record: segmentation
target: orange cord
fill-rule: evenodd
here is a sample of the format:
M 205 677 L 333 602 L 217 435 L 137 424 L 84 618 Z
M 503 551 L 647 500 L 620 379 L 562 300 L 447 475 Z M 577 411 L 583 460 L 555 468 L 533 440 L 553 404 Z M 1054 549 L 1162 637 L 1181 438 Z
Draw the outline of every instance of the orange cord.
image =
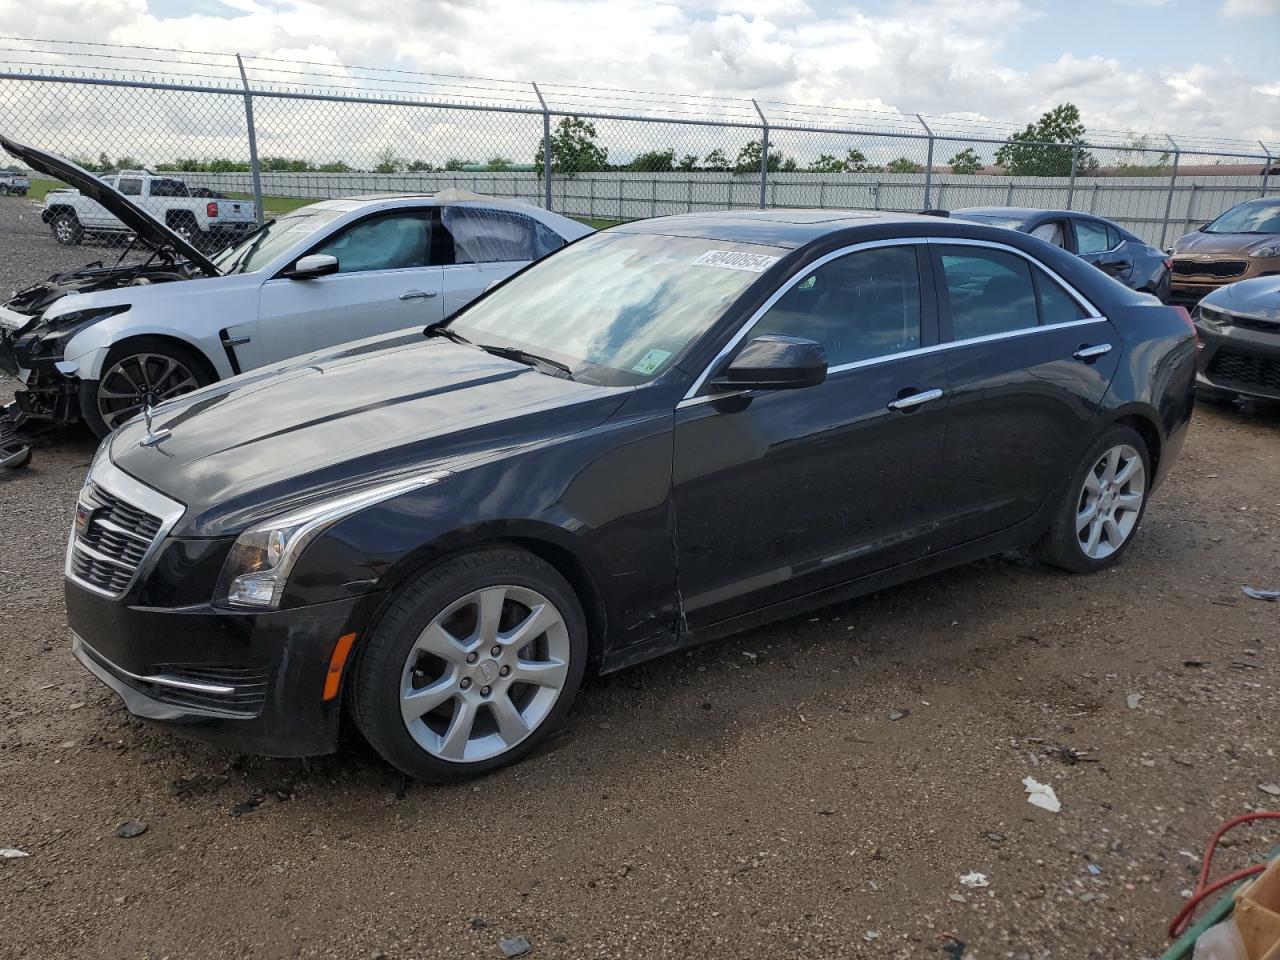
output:
M 1183 931 L 1194 911 L 1205 898 L 1233 883 L 1262 872 L 1266 869 L 1266 864 L 1255 865 L 1230 874 L 1211 885 L 1207 885 L 1209 873 L 1219 840 L 1230 830 L 1243 823 L 1266 819 L 1280 819 L 1280 812 L 1266 811 L 1237 816 L 1224 823 L 1215 833 L 1207 844 L 1198 883 L 1192 895 L 1169 924 L 1168 931 L 1170 938 L 1177 938 Z

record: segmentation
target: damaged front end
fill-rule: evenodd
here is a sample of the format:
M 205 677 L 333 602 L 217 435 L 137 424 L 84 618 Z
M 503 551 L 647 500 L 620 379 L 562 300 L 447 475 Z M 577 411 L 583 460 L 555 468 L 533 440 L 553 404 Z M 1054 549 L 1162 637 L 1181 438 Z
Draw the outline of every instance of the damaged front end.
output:
M 13 402 L 4 408 L 0 429 L 19 435 L 75 423 L 81 420 L 76 363 L 66 361 L 65 352 L 69 340 L 87 327 L 129 309 L 127 303 L 60 312 L 48 317 L 50 307 L 66 298 L 97 291 L 189 279 L 194 274 L 183 265 L 157 264 L 105 267 L 99 263 L 55 276 L 20 291 L 0 306 L 0 371 L 21 381 Z

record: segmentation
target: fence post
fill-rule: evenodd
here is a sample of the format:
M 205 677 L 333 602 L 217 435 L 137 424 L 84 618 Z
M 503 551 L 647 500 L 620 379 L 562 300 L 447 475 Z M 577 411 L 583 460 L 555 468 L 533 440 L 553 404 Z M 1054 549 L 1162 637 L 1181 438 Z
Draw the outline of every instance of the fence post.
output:
M 256 132 L 251 91 L 241 56 L 237 52 L 236 59 L 243 84 L 248 142 L 257 223 L 262 224 L 264 220 L 260 167 L 256 142 Z
M 767 181 L 769 146 L 769 122 L 757 102 L 753 97 L 752 102 L 760 118 L 762 126 L 762 149 L 760 173 L 760 194 L 759 205 L 760 209 L 765 209 L 767 204 Z
M 1272 156 L 1268 147 L 1260 140 L 1259 144 L 1262 148 L 1266 157 L 1265 166 L 1263 171 L 1262 182 L 1260 197 L 1264 197 L 1267 195 L 1269 179 L 1272 165 Z
M 931 183 L 934 149 L 934 138 L 931 130 L 918 113 L 915 117 L 927 133 L 927 156 L 925 168 L 925 176 L 923 205 L 922 210 L 930 210 Z
M 1180 149 L 1177 143 L 1166 134 L 1166 138 L 1174 148 L 1173 161 L 1164 219 L 1162 225 L 1159 246 L 1164 250 L 1172 207 L 1177 178 L 1180 156 Z
M 536 82 L 531 83 L 542 109 L 544 133 L 543 142 L 543 163 L 544 197 L 545 207 L 548 211 L 552 211 L 552 188 L 551 184 L 552 164 L 551 138 L 550 127 L 550 113 Z
M 1069 211 L 1073 209 L 1073 203 L 1075 184 L 1077 174 L 1080 148 L 1080 141 L 1074 140 L 1072 144 L 1072 152 L 1066 209 Z

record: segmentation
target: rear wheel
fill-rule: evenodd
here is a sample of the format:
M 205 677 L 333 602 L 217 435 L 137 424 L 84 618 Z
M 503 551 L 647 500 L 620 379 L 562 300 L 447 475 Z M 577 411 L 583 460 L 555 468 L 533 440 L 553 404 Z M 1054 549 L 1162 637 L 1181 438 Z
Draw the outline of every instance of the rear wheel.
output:
M 61 245 L 73 246 L 81 243 L 83 236 L 83 229 L 75 213 L 71 211 L 64 211 L 57 214 L 51 222 L 51 227 L 55 238 Z
M 531 554 L 512 548 L 493 548 L 463 554 L 430 569 L 402 587 L 364 645 L 353 668 L 351 704 L 356 723 L 374 748 L 391 764 L 412 777 L 439 782 L 463 780 L 493 771 L 525 756 L 560 722 L 572 703 L 583 676 L 588 646 L 585 618 L 573 589 L 553 567 Z
M 113 349 L 106 359 L 100 380 L 80 382 L 80 401 L 82 417 L 95 434 L 101 437 L 143 411 L 144 406 L 154 405 L 192 391 L 213 381 L 205 366 L 192 350 L 168 341 L 143 339 Z
M 1106 430 L 1089 449 L 1062 497 L 1048 531 L 1037 549 L 1043 561 L 1067 570 L 1084 573 L 1100 570 L 1116 562 L 1131 542 L 1144 513 L 1151 481 L 1150 455 L 1145 442 L 1138 432 L 1124 425 L 1115 425 Z

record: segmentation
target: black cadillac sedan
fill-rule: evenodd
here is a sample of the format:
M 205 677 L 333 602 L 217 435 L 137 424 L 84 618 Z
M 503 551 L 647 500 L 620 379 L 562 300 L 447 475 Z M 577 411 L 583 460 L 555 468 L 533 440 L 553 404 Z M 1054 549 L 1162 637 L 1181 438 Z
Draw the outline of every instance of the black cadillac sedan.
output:
M 1187 313 L 1133 292 L 1071 255 L 1020 234 L 956 220 L 815 211 L 759 211 L 661 218 L 622 226 L 582 239 L 498 286 L 443 324 L 295 359 L 176 399 L 118 429 L 100 448 L 80 496 L 66 562 L 66 598 L 74 654 L 136 713 L 251 752 L 296 756 L 331 751 L 346 719 L 393 765 L 416 777 L 445 781 L 483 773 L 523 756 L 564 717 L 584 677 L 1011 548 L 1034 547 L 1049 564 L 1085 574 L 1112 565 L 1132 543 L 1147 501 L 1178 455 L 1191 411 L 1197 342 Z
M 1028 233 L 1075 254 L 1131 288 L 1157 296 L 1163 302 L 1168 303 L 1171 296 L 1172 260 L 1162 251 L 1109 220 L 1081 212 L 1044 209 L 990 207 L 961 209 L 952 212 L 951 216 Z

